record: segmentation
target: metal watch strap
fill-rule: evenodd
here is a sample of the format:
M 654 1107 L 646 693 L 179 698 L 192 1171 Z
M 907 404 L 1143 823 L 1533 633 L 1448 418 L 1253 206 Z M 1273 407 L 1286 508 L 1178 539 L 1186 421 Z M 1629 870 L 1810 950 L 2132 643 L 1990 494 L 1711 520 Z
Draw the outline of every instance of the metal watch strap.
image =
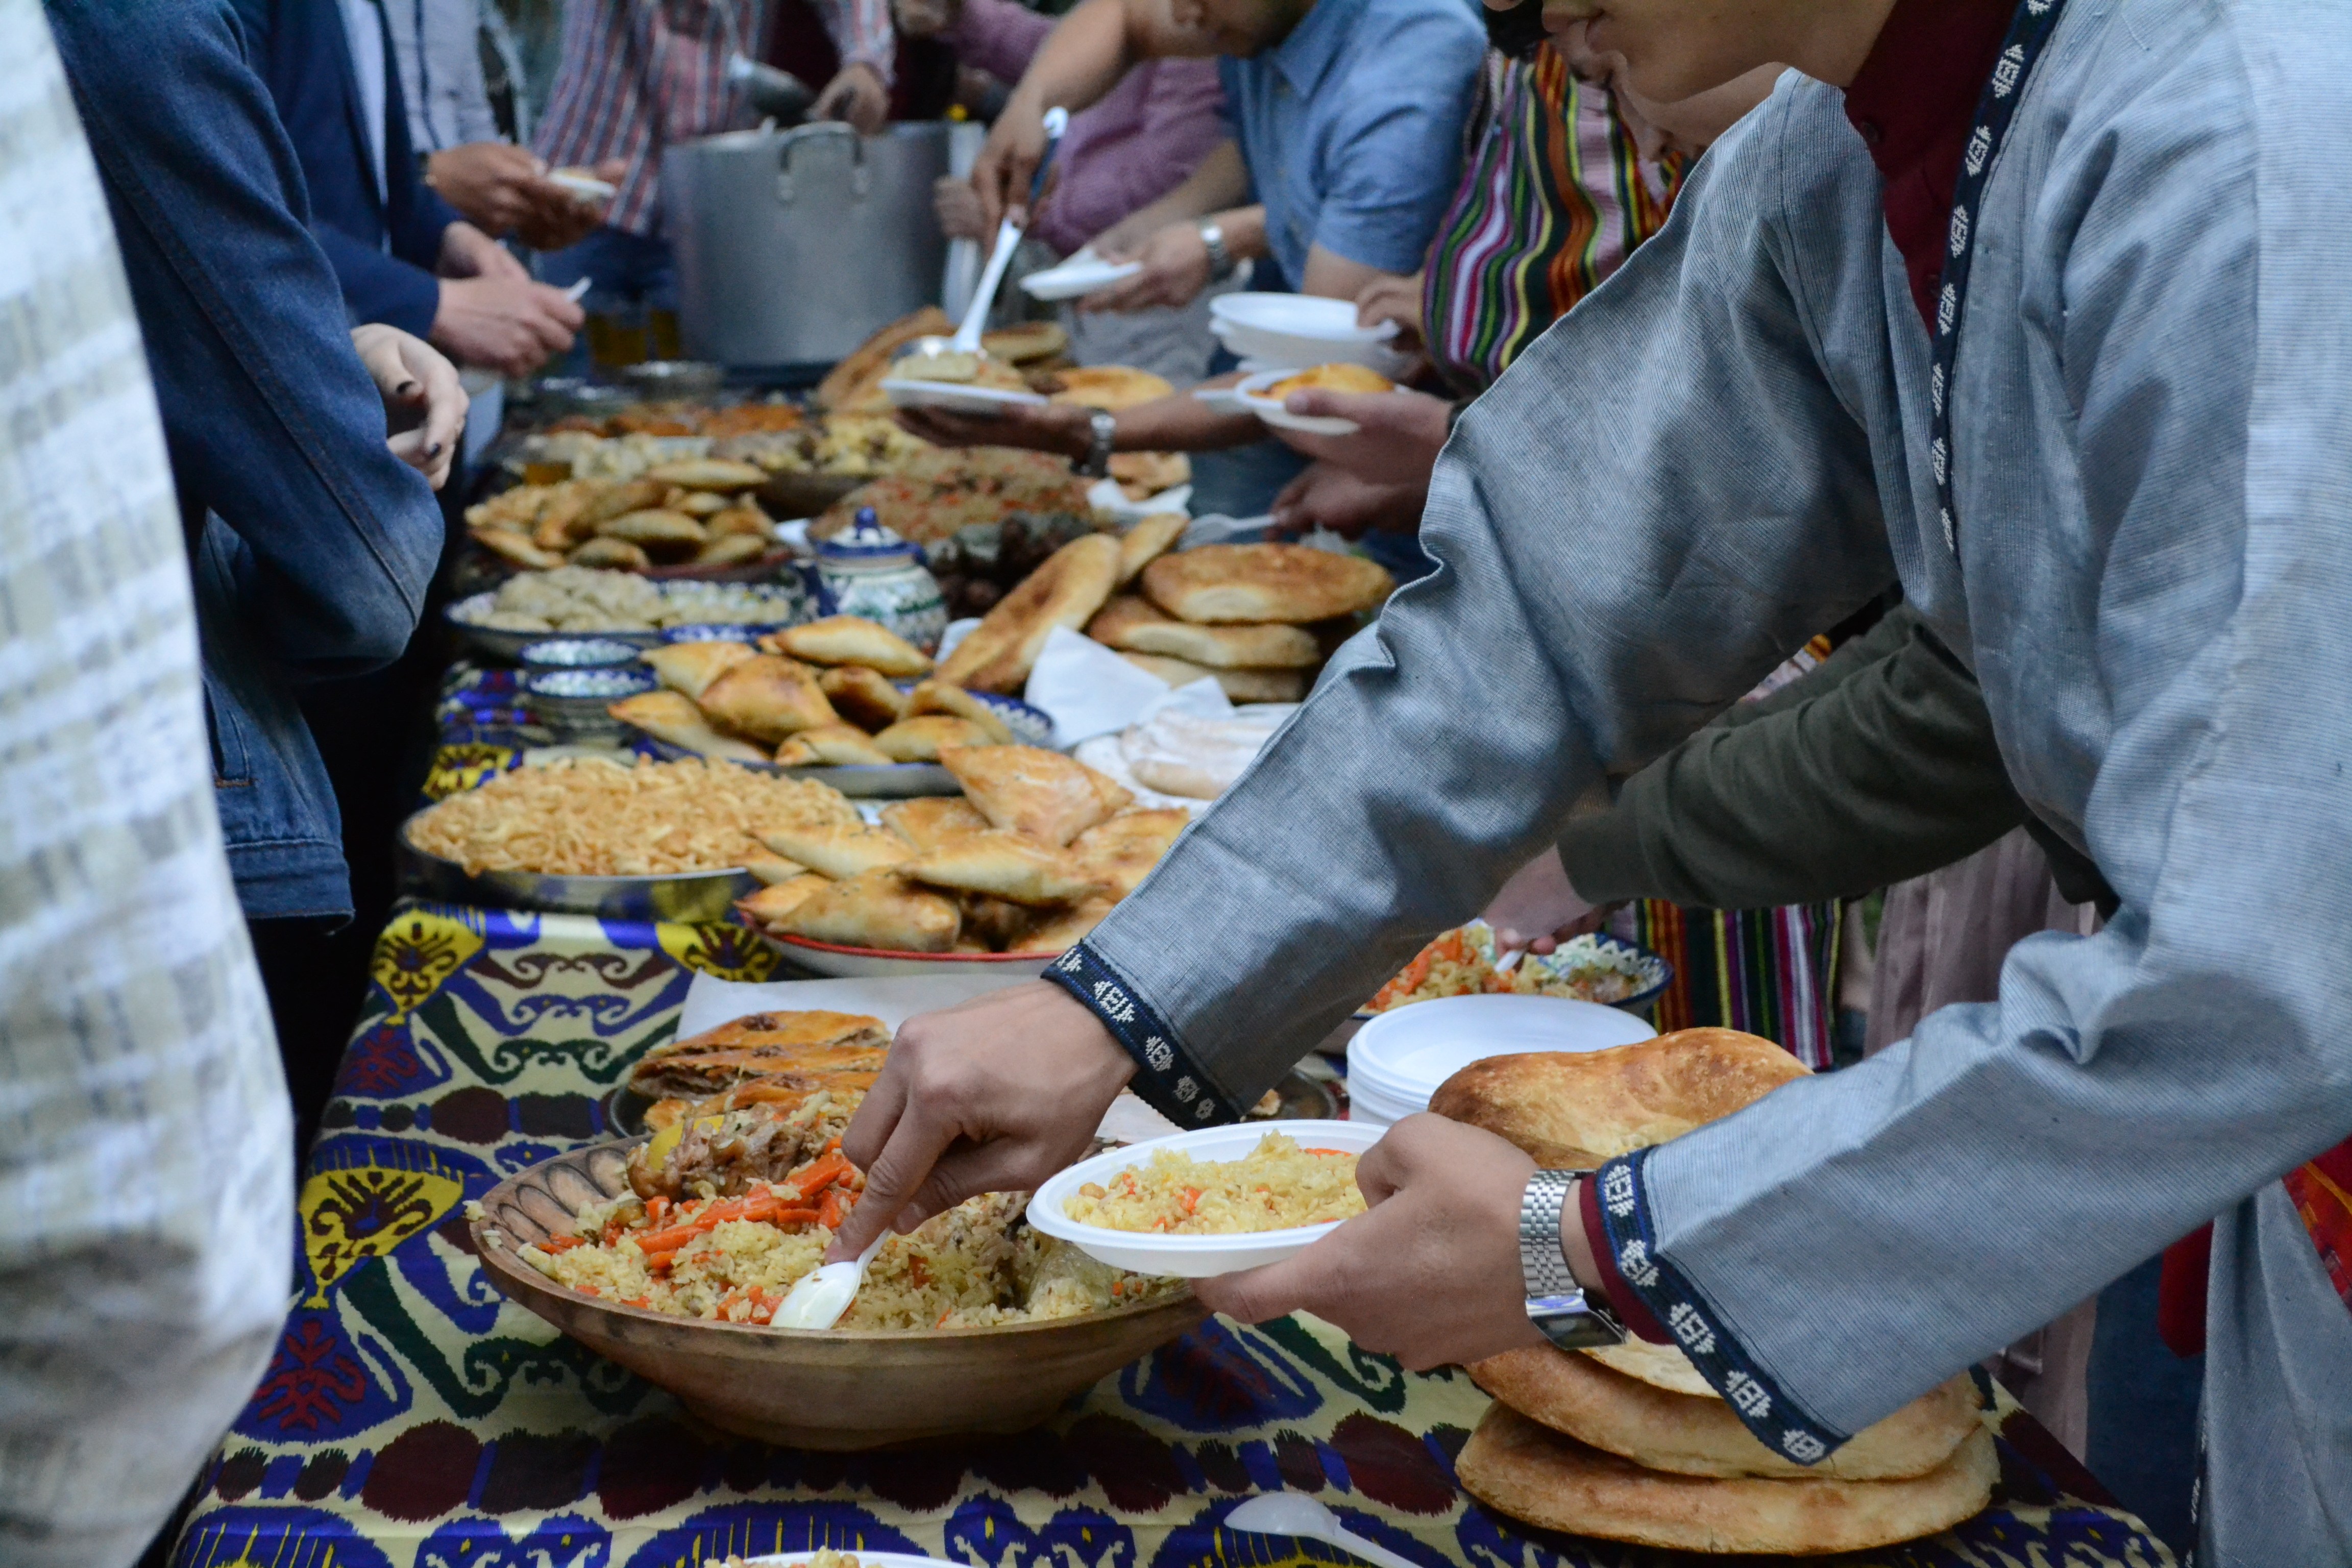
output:
M 1099 479 L 1108 477 L 1117 430 L 1116 416 L 1105 411 L 1093 410 L 1089 417 L 1089 441 L 1086 457 L 1074 466 L 1074 470 L 1084 477 Z
M 1232 277 L 1236 268 L 1236 264 L 1225 242 L 1221 225 L 1212 222 L 1200 224 L 1198 231 L 1208 254 L 1210 264 L 1210 281 L 1222 282 Z
M 1568 1266 L 1561 1237 L 1566 1201 L 1576 1182 L 1594 1174 L 1588 1171 L 1540 1171 L 1529 1179 L 1523 1192 L 1520 1217 L 1520 1250 L 1528 1319 L 1553 1343 L 1564 1349 L 1581 1349 L 1624 1342 L 1627 1335 L 1621 1321 L 1605 1304 L 1589 1296 Z

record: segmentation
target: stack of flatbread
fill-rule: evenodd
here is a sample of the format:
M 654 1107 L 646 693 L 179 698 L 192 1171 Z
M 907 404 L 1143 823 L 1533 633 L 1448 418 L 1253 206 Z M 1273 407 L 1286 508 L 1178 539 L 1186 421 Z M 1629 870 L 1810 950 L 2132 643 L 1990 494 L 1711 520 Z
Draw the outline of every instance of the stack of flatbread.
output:
M 1301 699 L 1328 651 L 1323 631 L 1382 604 L 1395 584 L 1390 574 L 1369 559 L 1296 544 L 1212 545 L 1156 558 L 1140 572 L 1139 592 L 1115 596 L 1086 625 L 1087 634 L 1176 687 L 1213 677 L 1231 700 L 1241 702 L 1292 702 Z
M 1576 1353 L 1548 1347 L 1514 1351 L 1471 1366 L 1472 1377 L 1497 1400 L 1463 1450 L 1456 1469 L 1465 1489 L 1496 1510 L 1542 1528 L 1691 1552 L 1816 1555 L 1864 1550 L 1937 1532 L 1986 1507 L 1999 1466 L 1970 1380 L 1959 1375 L 1862 1432 L 1814 1467 L 1799 1466 L 1759 1442 L 1679 1348 L 1634 1342 Z M 1500 1057 L 1475 1064 L 1442 1085 L 1431 1110 L 1496 1132 L 1549 1168 L 1588 1168 L 1728 1114 L 1807 1070 L 1773 1043 L 1729 1030 L 1698 1028 L 1604 1052 Z
M 768 847 L 800 870 L 737 904 L 746 921 L 772 936 L 917 953 L 1057 953 L 1081 939 L 1142 880 L 1191 819 L 1183 810 L 1131 810 L 1132 795 L 1102 774 L 1060 752 L 1018 745 L 944 748 L 940 758 L 962 786 L 964 796 L 905 800 L 885 808 L 879 826 L 829 825 L 807 833 L 790 829 L 767 837 Z
M 996 711 L 951 681 L 925 678 L 903 692 L 895 682 L 930 675 L 934 665 L 928 656 L 877 623 L 857 616 L 838 616 L 763 636 L 757 644 L 715 640 L 668 644 L 644 654 L 665 689 L 613 703 L 609 714 L 670 744 L 726 760 L 808 767 L 936 762 L 944 747 L 1007 744 L 1015 736 Z

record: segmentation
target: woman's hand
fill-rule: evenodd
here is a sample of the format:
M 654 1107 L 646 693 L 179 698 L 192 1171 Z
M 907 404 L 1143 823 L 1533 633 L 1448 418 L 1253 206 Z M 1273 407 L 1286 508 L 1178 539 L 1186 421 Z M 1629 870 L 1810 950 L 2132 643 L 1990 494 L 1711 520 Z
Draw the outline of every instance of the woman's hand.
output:
M 1524 1186 L 1538 1167 L 1531 1158 L 1496 1135 L 1426 1113 L 1400 1121 L 1359 1162 L 1358 1179 L 1370 1209 L 1281 1264 L 1195 1283 L 1196 1295 L 1212 1309 L 1245 1322 L 1261 1322 L 1302 1310 L 1333 1322 L 1367 1350 L 1394 1355 L 1412 1371 L 1473 1362 L 1509 1350 L 1547 1342 L 1525 1316 L 1524 1281 L 1518 1256 L 1518 1214 Z
M 1584 900 L 1572 887 L 1556 845 L 1516 873 L 1491 902 L 1482 916 L 1494 930 L 1498 951 L 1528 948 L 1542 955 L 1554 952 L 1560 942 L 1599 929 L 1607 910 Z
M 1366 480 L 1331 463 L 1317 462 L 1295 479 L 1277 496 L 1270 508 L 1274 532 L 1289 537 L 1324 529 L 1352 540 L 1370 531 L 1412 533 L 1416 531 L 1426 500 L 1426 484 L 1382 484 Z
M 367 324 L 352 330 L 352 344 L 378 388 L 386 411 L 390 449 L 404 462 L 424 473 L 436 491 L 446 483 L 462 436 L 469 402 L 451 362 L 424 341 L 387 325 Z
M 1317 389 L 1293 393 L 1284 402 L 1293 415 L 1347 418 L 1360 426 L 1357 434 L 1334 437 L 1277 427 L 1271 432 L 1296 450 L 1373 483 L 1417 485 L 1425 490 L 1437 457 L 1450 433 L 1451 404 L 1427 394 L 1410 391 L 1370 394 L 1345 394 Z
M 942 175 L 935 181 L 933 195 L 935 215 L 946 238 L 985 241 L 991 237 L 979 195 L 970 180 Z
M 1366 286 L 1356 297 L 1360 327 L 1375 328 L 1386 322 L 1395 322 L 1401 331 L 1389 345 L 1402 353 L 1422 353 L 1425 341 L 1423 305 L 1424 288 L 1423 274 L 1417 273 L 1409 278 L 1383 277 Z
M 947 447 L 1000 446 L 1022 447 L 1075 458 L 1086 457 L 1090 443 L 1091 418 L 1089 410 L 1064 405 L 1003 405 L 1001 412 L 985 415 L 959 414 L 937 408 L 901 408 L 895 416 L 903 429 L 934 445 Z

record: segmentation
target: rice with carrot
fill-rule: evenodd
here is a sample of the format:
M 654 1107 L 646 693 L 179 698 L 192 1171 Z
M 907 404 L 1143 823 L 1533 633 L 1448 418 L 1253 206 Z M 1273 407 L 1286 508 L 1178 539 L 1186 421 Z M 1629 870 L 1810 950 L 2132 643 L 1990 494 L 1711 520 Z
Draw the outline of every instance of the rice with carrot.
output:
M 794 1283 L 818 1266 L 863 1180 L 837 1150 L 831 1150 L 779 1182 L 756 1182 L 737 1196 L 671 1200 L 628 1195 L 583 1212 L 572 1233 L 520 1249 L 521 1257 L 558 1283 L 589 1295 L 675 1315 L 739 1323 L 767 1324 Z M 971 1199 L 935 1217 L 909 1236 L 891 1237 L 877 1256 L 841 1328 L 913 1331 L 975 1327 L 1066 1317 L 1168 1298 L 1183 1289 L 1181 1281 L 1149 1279 L 1111 1268 L 1019 1224 L 1026 1194 L 997 1194 Z
M 1073 1221 L 1121 1231 L 1199 1235 L 1254 1233 L 1299 1227 L 1342 1220 L 1365 1211 L 1366 1205 L 1356 1181 L 1358 1156 L 1338 1150 L 1303 1148 L 1285 1133 L 1268 1132 L 1250 1154 L 1236 1161 L 1201 1163 L 1181 1151 L 1156 1150 L 1148 1164 L 1126 1169 L 1106 1184 L 1085 1184 L 1064 1203 L 1065 1215 Z

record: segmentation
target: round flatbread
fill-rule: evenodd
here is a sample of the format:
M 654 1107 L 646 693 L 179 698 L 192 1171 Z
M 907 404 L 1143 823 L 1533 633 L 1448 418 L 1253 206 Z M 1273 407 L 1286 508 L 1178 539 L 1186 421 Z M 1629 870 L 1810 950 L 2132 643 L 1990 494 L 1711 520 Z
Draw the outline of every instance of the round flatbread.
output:
M 1721 1397 L 1678 1347 L 1630 1339 L 1619 1344 L 1591 1348 L 1581 1352 L 1612 1370 L 1660 1389 L 1694 1397 L 1711 1398 Z
M 1376 563 L 1360 556 L 1290 544 L 1211 545 L 1157 558 L 1145 568 L 1141 579 L 1146 595 L 1161 609 L 1181 619 L 1203 624 L 1313 623 L 1371 609 L 1383 602 L 1395 586 L 1392 576 Z
M 1855 1481 L 1832 1479 L 1712 1479 L 1657 1472 L 1577 1443 L 1499 1404 L 1480 1422 L 1456 1463 L 1463 1488 L 1488 1507 L 1540 1528 L 1686 1552 L 1812 1556 L 1867 1550 L 1937 1533 L 1975 1515 L 1989 1503 L 1999 1467 L 1991 1435 L 1979 1426 L 1939 1468 L 1911 1480 Z
M 1965 1376 L 1957 1377 L 1863 1431 L 1816 1467 L 1800 1466 L 1759 1443 L 1726 1402 L 1661 1390 L 1571 1352 L 1545 1345 L 1510 1352 L 1471 1366 L 1473 1380 L 1500 1401 L 1556 1431 L 1654 1469 L 1711 1477 L 1835 1478 L 1853 1481 L 1917 1478 L 1939 1467 L 1966 1436 L 1979 1428 L 1973 1387 Z
M 1055 403 L 1096 408 L 1114 413 L 1174 395 L 1173 384 L 1152 373 L 1124 366 L 1076 367 L 1055 373 L 1061 387 L 1050 399 Z

